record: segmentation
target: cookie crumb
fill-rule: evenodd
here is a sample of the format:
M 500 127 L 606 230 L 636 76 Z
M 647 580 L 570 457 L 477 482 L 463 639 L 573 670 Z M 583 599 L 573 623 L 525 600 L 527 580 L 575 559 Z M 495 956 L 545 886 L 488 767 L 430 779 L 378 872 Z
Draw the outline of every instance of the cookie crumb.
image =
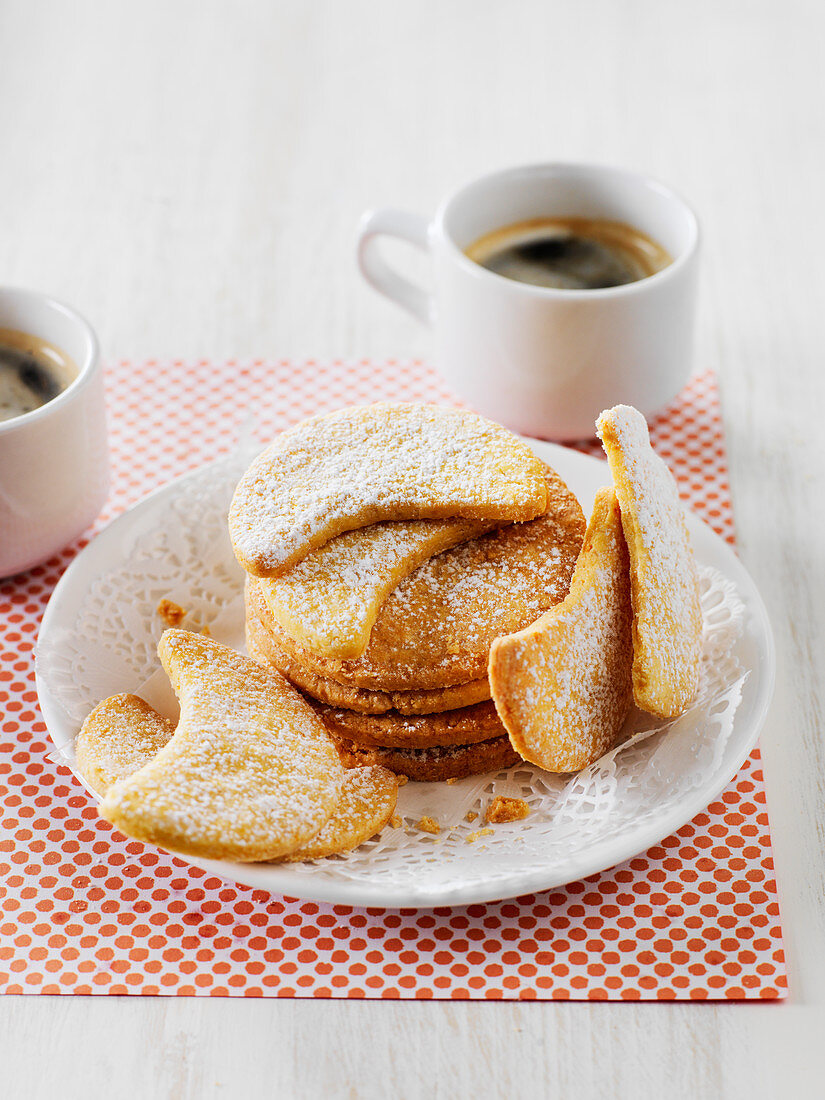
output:
M 529 815 L 531 809 L 523 799 L 500 796 L 496 796 L 487 807 L 485 818 L 486 822 L 495 824 L 512 822 L 523 819 Z
M 447 778 L 446 783 L 448 785 L 454 785 L 459 782 L 459 778 L 457 777 Z
M 465 820 L 470 823 L 474 822 L 478 816 L 478 812 L 470 811 L 465 816 Z
M 440 825 L 436 820 L 429 816 L 423 816 L 418 824 L 419 829 L 430 834 L 437 835 L 440 833 Z
M 395 814 L 390 818 L 389 824 L 393 828 L 400 828 L 402 825 L 402 819 L 399 815 Z
M 399 788 L 407 784 L 409 780 L 407 776 L 403 774 L 397 774 L 397 784 Z
M 489 828 L 485 828 L 469 834 L 466 838 L 466 843 L 474 843 L 478 838 L 490 835 L 493 835 L 493 830 Z
M 165 622 L 170 627 L 178 627 L 186 616 L 186 610 L 178 604 L 164 597 L 157 606 L 157 613 Z

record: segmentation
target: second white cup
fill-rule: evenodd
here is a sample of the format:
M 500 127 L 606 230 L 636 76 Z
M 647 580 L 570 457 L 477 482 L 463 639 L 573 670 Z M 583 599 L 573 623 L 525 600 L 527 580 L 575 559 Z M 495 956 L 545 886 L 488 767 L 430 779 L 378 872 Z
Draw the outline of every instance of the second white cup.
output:
M 362 275 L 374 288 L 434 328 L 436 365 L 454 391 L 477 410 L 525 434 L 565 441 L 593 437 L 595 417 L 605 408 L 620 403 L 632 404 L 648 416 L 662 409 L 682 389 L 691 372 L 697 276 L 699 232 L 696 217 L 684 201 L 662 183 L 636 173 L 602 166 L 558 163 L 512 168 L 479 178 L 445 198 L 431 222 L 412 213 L 387 208 L 364 214 L 357 247 Z M 464 251 L 483 235 L 523 220 L 551 218 L 603 218 L 631 225 L 665 247 L 673 262 L 651 276 L 616 287 L 580 290 L 540 287 L 499 276 L 469 259 Z M 426 291 L 395 272 L 384 260 L 377 242 L 382 235 L 404 239 L 432 254 L 434 290 Z
M 23 289 L 0 288 L 0 328 L 22 331 L 53 344 L 70 356 L 78 368 L 78 375 L 63 392 L 39 408 L 0 423 L 0 579 L 43 562 L 83 532 L 99 513 L 108 494 L 109 474 L 103 379 L 97 339 L 89 324 L 71 308 L 40 293 Z

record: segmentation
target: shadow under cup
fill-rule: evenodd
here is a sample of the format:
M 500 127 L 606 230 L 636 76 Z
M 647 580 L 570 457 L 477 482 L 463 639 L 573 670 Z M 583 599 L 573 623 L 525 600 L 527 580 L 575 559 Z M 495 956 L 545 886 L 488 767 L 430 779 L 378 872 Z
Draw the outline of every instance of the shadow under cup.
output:
M 508 170 L 475 180 L 442 203 L 430 231 L 435 270 L 435 340 L 437 365 L 449 384 L 473 407 L 525 434 L 563 440 L 593 437 L 595 420 L 603 409 L 619 403 L 633 404 L 647 416 L 667 406 L 686 382 L 691 372 L 699 233 L 696 217 L 682 199 L 659 182 L 624 170 L 587 165 L 546 164 Z M 512 224 L 539 218 L 589 218 L 623 222 L 643 232 L 667 250 L 674 261 L 649 277 L 615 287 L 581 290 L 540 287 L 505 278 L 471 261 L 464 251 L 484 235 Z
M 109 472 L 102 371 L 96 335 L 86 321 L 68 306 L 33 291 L 0 288 L 0 328 L 13 329 L 34 335 L 61 349 L 77 364 L 78 374 L 65 390 L 37 409 L 0 423 L 0 579 L 42 563 L 84 531 L 97 516 L 108 494 Z

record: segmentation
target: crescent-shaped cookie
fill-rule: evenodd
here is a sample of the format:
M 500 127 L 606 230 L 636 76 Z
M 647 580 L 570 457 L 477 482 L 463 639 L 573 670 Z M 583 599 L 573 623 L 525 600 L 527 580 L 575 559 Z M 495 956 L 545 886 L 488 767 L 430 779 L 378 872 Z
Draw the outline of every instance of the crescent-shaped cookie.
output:
M 77 768 L 86 780 L 101 796 L 117 780 L 133 774 L 149 762 L 174 734 L 174 726 L 136 695 L 118 695 L 103 701 L 86 720 L 76 743 Z M 392 815 L 396 805 L 398 785 L 396 776 L 384 767 L 349 768 L 344 774 L 339 802 L 330 818 L 307 844 L 283 858 L 291 862 L 318 858 L 351 850 L 380 831 Z
M 259 590 L 278 626 L 299 644 L 322 658 L 343 659 L 359 657 L 366 649 L 374 622 L 386 597 L 401 581 L 432 556 L 488 531 L 494 525 L 478 521 L 456 519 L 385 522 L 347 532 L 332 539 L 279 576 L 259 580 Z
M 315 712 L 284 678 L 206 637 L 174 629 L 162 634 L 158 653 L 180 701 L 180 719 L 174 736 L 146 766 L 111 786 L 102 799 L 98 812 L 125 834 L 187 855 L 244 861 L 267 860 L 290 854 L 317 834 L 336 808 L 344 775 L 336 750 Z
M 628 557 L 618 503 L 613 489 L 601 489 L 597 494 L 592 515 L 567 597 L 525 630 L 496 639 L 491 649 L 489 674 L 493 700 L 514 748 L 523 758 L 550 772 L 571 772 L 583 768 L 613 747 L 631 704 L 632 619 Z
M 461 518 L 497 522 L 524 521 L 539 515 L 547 505 L 543 466 L 524 442 L 504 428 L 471 412 L 431 405 L 383 402 L 363 407 L 351 407 L 303 421 L 283 433 L 254 461 L 237 486 L 229 513 L 230 538 L 238 561 L 250 574 L 276 577 L 315 549 L 344 532 L 388 520 L 439 519 Z
M 665 718 L 676 717 L 685 711 L 698 688 L 703 640 L 703 628 L 696 563 L 676 483 L 667 467 L 651 448 L 646 420 L 636 408 L 620 405 L 601 413 L 596 429 L 603 442 L 620 505 L 625 537 L 629 551 L 634 620 L 633 686 L 635 703 L 643 710 Z

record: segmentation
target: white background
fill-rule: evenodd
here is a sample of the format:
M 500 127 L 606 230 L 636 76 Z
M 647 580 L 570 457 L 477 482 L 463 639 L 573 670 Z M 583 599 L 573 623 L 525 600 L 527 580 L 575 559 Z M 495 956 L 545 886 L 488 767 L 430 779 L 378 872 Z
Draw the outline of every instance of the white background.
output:
M 0 998 L 0 1091 L 11 1097 L 119 1096 L 442 1097 L 525 1095 L 572 1097 L 804 1097 L 825 1095 L 825 796 L 821 624 L 825 615 L 822 410 L 825 393 L 825 55 L 825 7 L 814 1 L 663 0 L 417 0 L 407 3 L 354 0 L 70 0 L 3 0 L 0 4 L 0 283 L 41 288 L 75 304 L 97 326 L 106 356 L 427 356 L 428 334 L 361 284 L 352 261 L 355 227 L 362 208 L 389 203 L 428 213 L 443 193 L 472 175 L 511 163 L 547 159 L 590 159 L 646 170 L 677 186 L 701 214 L 705 240 L 699 361 L 718 370 L 722 388 L 740 552 L 769 605 L 780 649 L 779 685 L 763 744 L 792 993 L 786 1005 L 408 1004 L 34 996 Z

